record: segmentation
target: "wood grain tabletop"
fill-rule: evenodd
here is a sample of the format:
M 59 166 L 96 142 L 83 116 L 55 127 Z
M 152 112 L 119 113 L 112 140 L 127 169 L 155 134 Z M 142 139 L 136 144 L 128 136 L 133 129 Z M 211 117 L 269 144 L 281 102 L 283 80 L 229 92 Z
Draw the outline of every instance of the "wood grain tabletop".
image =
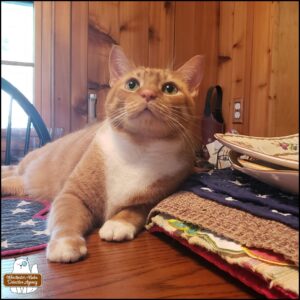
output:
M 111 298 L 135 298 L 142 299 L 146 298 L 197 299 L 202 298 L 229 299 L 246 299 L 263 298 L 235 279 L 198 256 L 174 240 L 160 233 L 154 234 L 144 231 L 133 241 L 118 243 L 110 243 L 100 240 L 96 230 L 87 238 L 88 256 L 81 261 L 71 264 L 50 263 L 46 259 L 44 249 L 24 256 L 28 257 L 30 265 L 37 264 L 39 272 L 42 276 L 42 286 L 30 294 L 16 294 L 11 292 L 9 287 L 3 286 L 3 276 L 7 273 L 11 273 L 15 257 L 22 257 L 19 255 L 2 259 L 1 275 L 2 279 L 2 298 L 21 298 L 25 299 L 40 298 L 78 298 Z

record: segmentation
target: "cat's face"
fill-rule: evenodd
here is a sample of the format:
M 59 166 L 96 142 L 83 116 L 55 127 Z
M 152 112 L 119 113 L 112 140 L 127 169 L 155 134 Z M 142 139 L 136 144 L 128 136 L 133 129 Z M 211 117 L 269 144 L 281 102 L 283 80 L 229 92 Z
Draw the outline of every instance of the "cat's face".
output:
M 190 73 L 187 75 L 182 68 L 176 71 L 146 68 L 142 67 L 136 68 L 130 64 L 123 53 L 117 53 L 117 57 L 110 58 L 110 65 L 112 88 L 108 95 L 106 103 L 106 113 L 111 122 L 115 127 L 130 133 L 140 136 L 156 138 L 164 138 L 187 134 L 195 115 L 193 94 L 201 81 L 202 76 L 202 70 L 198 70 L 197 76 L 201 78 L 194 79 Z M 201 58 L 198 58 L 194 64 L 197 64 Z M 195 74 L 195 67 L 192 65 L 193 71 Z M 120 63 L 123 68 L 120 71 Z M 191 71 L 191 65 L 188 70 Z
M 29 266 L 28 259 L 18 259 L 14 262 L 13 271 L 15 273 L 23 273 L 30 272 Z

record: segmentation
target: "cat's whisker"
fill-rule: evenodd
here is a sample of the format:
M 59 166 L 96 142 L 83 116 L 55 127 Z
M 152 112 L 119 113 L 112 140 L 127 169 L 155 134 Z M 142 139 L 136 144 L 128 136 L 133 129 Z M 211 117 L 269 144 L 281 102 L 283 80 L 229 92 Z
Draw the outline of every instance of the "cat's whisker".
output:
M 113 124 L 117 127 L 119 127 L 121 124 L 121 122 L 124 117 L 129 115 L 137 109 L 140 104 L 134 104 L 136 103 L 129 105 L 125 107 L 123 107 L 116 111 L 111 114 L 110 118 Z
M 180 111 L 179 113 L 177 107 L 175 109 L 173 106 L 169 106 L 171 107 L 167 107 L 173 112 L 171 113 L 175 113 L 180 116 L 187 117 L 189 121 L 190 120 L 199 120 L 202 118 L 199 116 L 197 116 L 190 114 L 188 112 Z M 178 107 L 179 108 L 183 109 L 182 108 L 182 107 Z
M 191 122 L 190 117 L 193 117 L 187 114 L 185 115 L 184 113 L 180 112 L 177 111 L 179 110 L 172 110 L 171 108 L 171 111 L 169 113 L 171 115 L 175 118 L 177 118 L 186 123 L 187 123 Z M 170 107 L 167 106 L 163 104 L 160 105 L 166 109 L 167 110 L 163 113 L 168 113 L 168 112 Z
M 181 137 L 185 140 L 186 144 L 189 146 L 191 151 L 194 152 L 196 148 L 196 146 L 191 132 L 187 132 L 187 128 L 175 117 L 170 114 L 166 105 L 162 105 L 158 106 L 157 104 L 156 109 L 159 111 L 165 116 L 165 120 L 170 127 L 176 131 L 178 131 L 181 133 Z
M 199 137 L 195 135 L 192 131 L 185 128 L 185 126 L 180 123 L 177 119 L 170 116 L 169 118 L 170 118 L 173 124 L 175 124 L 176 129 L 180 131 L 183 135 L 185 139 L 192 148 L 195 149 L 197 148 L 197 145 L 200 141 Z

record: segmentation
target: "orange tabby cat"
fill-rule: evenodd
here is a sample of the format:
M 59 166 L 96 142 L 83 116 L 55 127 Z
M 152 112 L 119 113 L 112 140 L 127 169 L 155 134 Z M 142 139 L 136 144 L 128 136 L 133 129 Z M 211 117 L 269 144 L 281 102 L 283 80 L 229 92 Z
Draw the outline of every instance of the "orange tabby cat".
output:
M 194 157 L 191 129 L 194 116 L 194 98 L 203 76 L 203 57 L 198 55 L 194 57 L 176 71 L 136 67 L 131 64 L 120 47 L 114 46 L 110 54 L 109 63 L 111 89 L 106 100 L 106 120 L 102 122 L 68 135 L 31 152 L 15 167 L 3 167 L 2 172 L 2 194 L 27 195 L 36 198 L 53 200 L 48 220 L 48 228 L 51 236 L 47 249 L 47 258 L 54 262 L 74 262 L 86 255 L 87 251 L 84 236 L 91 229 L 102 224 L 99 232 L 100 238 L 109 241 L 131 240 L 143 228 L 149 210 L 159 201 L 176 190 L 181 182 L 189 175 L 193 167 Z

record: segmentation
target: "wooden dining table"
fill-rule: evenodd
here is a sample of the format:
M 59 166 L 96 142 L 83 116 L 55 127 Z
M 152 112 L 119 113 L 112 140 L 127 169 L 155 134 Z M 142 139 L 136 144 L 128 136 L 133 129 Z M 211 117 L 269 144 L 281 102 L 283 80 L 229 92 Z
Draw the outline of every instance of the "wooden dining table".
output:
M 112 299 L 116 298 L 159 299 L 167 298 L 176 299 L 198 299 L 207 298 L 223 299 L 227 298 L 234 299 L 245 299 L 264 298 L 248 287 L 195 254 L 171 238 L 160 233 L 151 233 L 145 230 L 134 240 L 120 243 L 116 242 L 107 242 L 100 240 L 98 233 L 95 229 L 87 238 L 88 255 L 80 261 L 70 264 L 51 263 L 47 261 L 45 249 L 30 253 L 2 258 L 2 298 L 21 298 L 25 299 L 40 298 L 55 298 L 59 299 L 66 298 L 96 298 L 101 299 L 108 298 Z M 17 294 L 12 292 L 9 287 L 4 286 L 3 279 L 4 275 L 12 272 L 15 258 L 27 257 L 31 266 L 37 263 L 38 273 L 42 275 L 42 284 L 37 290 L 29 294 Z

